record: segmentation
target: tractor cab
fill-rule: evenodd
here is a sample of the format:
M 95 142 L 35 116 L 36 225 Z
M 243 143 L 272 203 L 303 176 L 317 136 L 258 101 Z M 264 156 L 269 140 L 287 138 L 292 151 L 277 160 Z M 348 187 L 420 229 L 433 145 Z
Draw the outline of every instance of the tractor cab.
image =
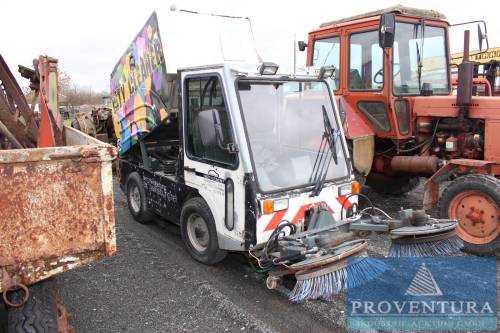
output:
M 354 129 L 352 135 L 356 136 L 356 132 L 372 133 L 381 138 L 394 139 L 405 139 L 413 135 L 410 123 L 413 96 L 426 95 L 450 95 L 450 87 L 448 45 L 448 24 L 444 15 L 432 10 L 422 10 L 399 6 L 395 6 L 386 9 L 322 24 L 320 28 L 309 33 L 307 56 L 307 64 L 312 67 L 333 66 L 337 68 L 337 76 L 331 83 L 336 96 L 341 99 L 341 106 L 349 119 L 358 124 L 360 128 Z

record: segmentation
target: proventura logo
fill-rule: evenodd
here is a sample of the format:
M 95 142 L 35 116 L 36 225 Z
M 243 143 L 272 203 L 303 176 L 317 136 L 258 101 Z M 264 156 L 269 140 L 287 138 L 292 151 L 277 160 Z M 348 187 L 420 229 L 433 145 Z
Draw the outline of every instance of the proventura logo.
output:
M 494 313 L 490 304 L 486 302 L 479 304 L 474 301 L 387 301 L 382 301 L 377 302 L 367 301 L 350 301 L 350 314 L 353 315 L 359 314 L 368 315 L 392 314 L 417 315 L 426 314 L 430 315 L 437 314 L 492 314 Z
M 406 289 L 405 295 L 416 296 L 442 296 L 443 294 L 441 290 L 437 284 L 432 274 L 425 264 L 424 262 L 420 267 L 407 290 Z
M 359 287 L 348 290 L 347 309 L 347 330 L 368 330 L 423 331 L 434 330 L 497 331 L 497 309 L 496 258 L 447 257 L 435 258 L 400 257 L 400 258 L 383 258 L 388 270 L 376 279 Z M 475 283 L 471 289 L 471 281 Z M 461 273 L 457 279 L 457 272 Z

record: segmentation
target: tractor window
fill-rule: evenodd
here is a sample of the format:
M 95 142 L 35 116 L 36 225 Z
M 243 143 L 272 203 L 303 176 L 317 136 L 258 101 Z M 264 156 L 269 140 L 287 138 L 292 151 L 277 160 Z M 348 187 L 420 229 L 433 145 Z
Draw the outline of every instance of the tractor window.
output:
M 383 64 L 383 52 L 378 43 L 378 32 L 376 30 L 359 33 L 354 33 L 350 35 L 349 58 L 349 90 L 379 90 L 383 88 L 384 81 Z
M 334 66 L 336 69 L 336 74 L 335 79 L 328 79 L 330 85 L 333 89 L 335 91 L 339 89 L 340 73 L 340 37 L 331 37 L 329 38 L 319 39 L 314 42 L 313 67 L 320 68 L 324 66 Z
M 448 77 L 448 63 L 446 51 L 446 47 L 445 28 L 439 27 L 410 23 L 396 22 L 395 37 L 393 52 L 393 83 L 394 94 L 399 95 L 420 95 L 420 91 L 423 83 L 431 83 L 434 94 L 448 94 L 449 90 Z
M 186 80 L 187 98 L 186 121 L 186 130 L 187 152 L 190 157 L 217 162 L 227 165 L 236 165 L 236 154 L 229 152 L 228 144 L 232 142 L 232 138 L 228 114 L 219 78 L 215 76 L 200 78 L 191 78 Z

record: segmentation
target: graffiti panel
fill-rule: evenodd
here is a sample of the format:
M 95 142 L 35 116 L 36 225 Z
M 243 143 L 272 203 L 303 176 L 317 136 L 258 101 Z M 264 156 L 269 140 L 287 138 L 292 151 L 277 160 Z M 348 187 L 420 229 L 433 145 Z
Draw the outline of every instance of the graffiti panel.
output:
M 167 92 L 166 65 L 158 25 L 156 13 L 154 12 L 123 55 L 111 74 L 110 89 L 112 101 L 114 127 L 118 141 L 119 154 L 121 155 L 125 153 L 142 137 L 151 131 L 167 118 L 168 114 L 166 103 L 167 99 Z

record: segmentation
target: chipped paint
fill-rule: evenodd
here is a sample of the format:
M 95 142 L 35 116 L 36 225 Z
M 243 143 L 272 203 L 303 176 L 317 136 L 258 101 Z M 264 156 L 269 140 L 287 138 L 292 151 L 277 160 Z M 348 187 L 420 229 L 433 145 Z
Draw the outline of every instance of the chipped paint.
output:
M 113 255 L 116 251 L 115 228 L 111 165 L 117 154 L 115 148 L 87 136 L 73 129 L 64 128 L 65 139 L 75 145 L 49 148 L 0 151 L 0 233 L 2 240 L 0 244 L 0 291 L 14 283 L 30 284 L 104 257 Z

